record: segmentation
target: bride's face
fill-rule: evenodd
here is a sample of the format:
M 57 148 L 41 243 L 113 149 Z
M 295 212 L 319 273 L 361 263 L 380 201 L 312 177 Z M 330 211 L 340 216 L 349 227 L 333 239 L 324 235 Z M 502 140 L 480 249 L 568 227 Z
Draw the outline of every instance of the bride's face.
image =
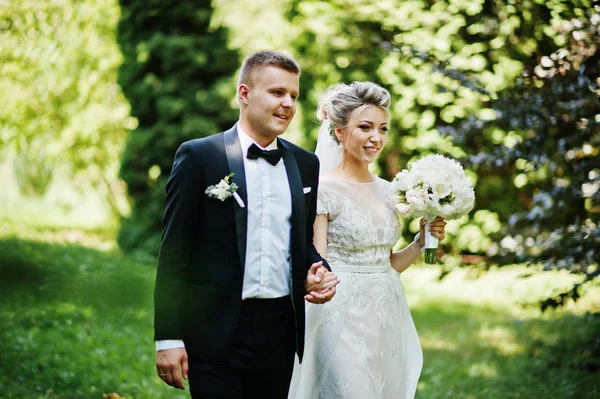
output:
M 377 157 L 387 143 L 388 138 L 387 134 L 388 130 L 388 125 L 386 112 L 382 108 L 375 106 L 367 106 L 354 117 L 346 129 L 336 129 L 336 134 L 343 145 L 344 157 L 351 157 L 366 163 L 373 163 Z

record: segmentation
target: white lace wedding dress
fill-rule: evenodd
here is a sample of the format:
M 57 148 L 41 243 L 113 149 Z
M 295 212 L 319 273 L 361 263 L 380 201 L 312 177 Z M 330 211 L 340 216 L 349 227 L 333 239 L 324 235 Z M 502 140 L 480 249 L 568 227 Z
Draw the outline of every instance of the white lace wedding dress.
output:
M 389 398 L 406 399 L 414 397 L 423 361 L 422 352 L 416 329 L 405 296 L 400 276 L 390 265 L 390 251 L 400 237 L 401 228 L 389 195 L 390 183 L 380 178 L 371 183 L 348 183 L 326 176 L 321 179 L 318 196 L 317 214 L 328 214 L 327 261 L 341 280 L 334 298 L 324 305 L 307 304 L 306 344 L 303 362 L 300 366 L 296 360 L 289 398 L 306 399 L 334 399 L 338 398 L 369 399 Z

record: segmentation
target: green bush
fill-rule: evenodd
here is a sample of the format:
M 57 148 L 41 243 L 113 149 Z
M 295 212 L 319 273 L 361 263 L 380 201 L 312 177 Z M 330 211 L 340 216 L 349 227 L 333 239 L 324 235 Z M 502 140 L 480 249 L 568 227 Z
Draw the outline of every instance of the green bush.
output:
M 557 4 L 551 5 L 555 18 L 563 22 L 554 21 L 554 40 L 526 64 L 525 72 L 512 88 L 502 91 L 490 105 L 495 117 L 485 121 L 472 118 L 444 129 L 457 142 L 470 144 L 470 164 L 477 170 L 480 180 L 492 177 L 503 197 L 503 202 L 488 197 L 491 203 L 513 202 L 510 213 L 504 212 L 506 223 L 502 232 L 505 238 L 488 253 L 495 256 L 497 263 L 543 263 L 546 269 L 565 269 L 585 276 L 584 284 L 600 277 L 598 250 L 600 246 L 600 228 L 597 222 L 600 211 L 600 99 L 600 20 L 598 16 L 600 5 L 596 4 L 594 8 L 587 2 L 572 1 L 569 7 Z M 562 306 L 570 300 L 578 300 L 583 291 L 583 283 L 578 283 L 569 290 L 544 301 L 541 308 Z
M 121 175 L 128 185 L 129 194 L 133 202 L 131 218 L 123 220 L 118 242 L 125 251 L 143 249 L 155 252 L 158 248 L 164 204 L 164 190 L 176 150 L 181 143 L 188 140 L 213 134 L 231 127 L 237 118 L 237 112 L 230 106 L 236 94 L 232 79 L 239 64 L 238 53 L 227 48 L 227 31 L 223 28 L 212 29 L 210 23 L 212 12 L 211 1 L 191 1 L 134 0 L 121 2 L 121 18 L 118 30 L 118 38 L 125 60 L 119 71 L 119 81 L 132 107 L 132 114 L 139 120 L 139 127 L 130 133 L 122 158 Z

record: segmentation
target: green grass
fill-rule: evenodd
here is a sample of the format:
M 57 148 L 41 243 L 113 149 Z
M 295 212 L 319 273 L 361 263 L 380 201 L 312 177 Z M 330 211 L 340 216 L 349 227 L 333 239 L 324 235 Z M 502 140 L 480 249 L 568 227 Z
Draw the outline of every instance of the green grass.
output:
M 530 277 L 522 277 L 531 273 L 531 269 L 517 266 L 494 269 L 479 277 L 470 276 L 468 270 L 454 271 L 446 280 L 438 281 L 439 270 L 434 267 L 417 267 L 406 272 L 404 283 L 424 351 L 424 364 L 417 395 L 418 399 L 451 398 L 578 398 L 600 398 L 600 360 L 597 356 L 600 345 L 589 340 L 600 338 L 600 286 L 590 287 L 582 300 L 563 309 L 542 314 L 539 309 L 539 300 L 567 286 L 578 277 L 558 272 L 535 274 Z
M 154 270 L 151 265 L 138 263 L 113 252 L 104 252 L 79 246 L 43 243 L 18 239 L 4 239 L 0 244 L 0 398 L 102 398 L 103 393 L 118 392 L 121 396 L 143 398 L 174 398 L 182 396 L 162 384 L 155 376 L 151 307 Z
M 10 226 L 0 233 L 0 398 L 101 398 L 112 391 L 126 398 L 182 398 L 186 395 L 163 384 L 155 375 L 155 358 L 152 337 L 152 292 L 155 269 L 153 260 L 128 258 L 116 251 L 107 230 L 49 229 L 42 226 L 14 228 L 14 221 Z M 439 267 L 416 265 L 403 274 L 404 284 L 424 350 L 425 361 L 417 395 L 418 399 L 452 398 L 479 399 L 510 398 L 600 398 L 600 373 L 598 369 L 597 348 L 589 340 L 600 335 L 600 286 L 592 286 L 580 301 L 561 310 L 540 314 L 538 300 L 569 286 L 578 277 L 560 273 L 535 273 L 530 277 L 522 277 L 535 270 L 519 267 L 507 267 L 480 274 L 464 269 L 454 271 L 442 281 L 438 281 Z

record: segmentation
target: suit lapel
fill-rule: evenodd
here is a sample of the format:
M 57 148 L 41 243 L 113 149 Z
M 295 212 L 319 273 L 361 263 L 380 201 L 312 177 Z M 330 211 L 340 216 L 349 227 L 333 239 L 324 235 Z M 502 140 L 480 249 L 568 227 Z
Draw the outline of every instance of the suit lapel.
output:
M 284 141 L 278 139 L 278 146 L 284 149 L 282 157 L 284 162 L 289 183 L 292 202 L 291 225 L 291 236 L 290 238 L 292 267 L 294 264 L 294 260 L 298 260 L 303 247 L 302 245 L 305 241 L 305 229 L 302 228 L 302 224 L 305 219 L 305 208 L 303 188 L 300 172 L 294 155 L 292 150 L 288 147 Z
M 242 271 L 244 270 L 246 253 L 247 231 L 247 191 L 243 156 L 236 126 L 224 133 L 224 141 L 226 154 L 230 173 L 235 173 L 232 179 L 238 186 L 237 192 L 246 206 L 243 208 L 238 205 L 236 201 L 232 201 L 234 209 L 236 234 Z

